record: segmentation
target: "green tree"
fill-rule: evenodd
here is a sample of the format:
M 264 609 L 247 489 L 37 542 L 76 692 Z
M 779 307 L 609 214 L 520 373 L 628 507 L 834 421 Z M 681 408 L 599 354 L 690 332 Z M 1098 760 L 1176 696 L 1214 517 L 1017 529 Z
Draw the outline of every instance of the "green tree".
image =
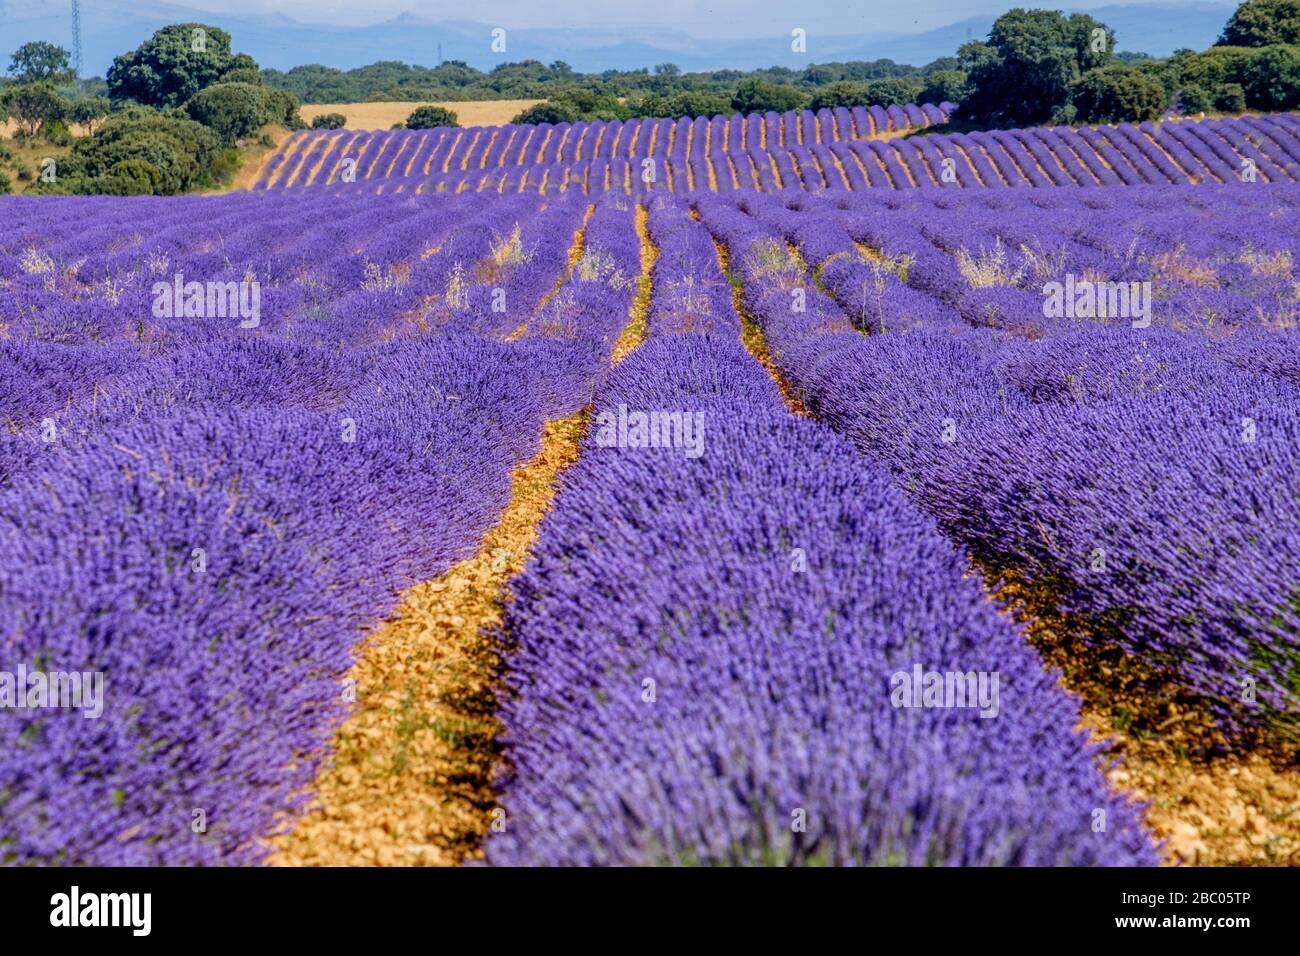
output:
M 800 110 L 805 107 L 807 99 L 801 91 L 791 86 L 768 83 L 755 79 L 748 79 L 740 82 L 730 104 L 735 111 L 744 114 Z
M 1199 84 L 1188 84 L 1178 91 L 1177 101 L 1182 113 L 1189 115 L 1192 114 L 1210 112 L 1216 108 L 1214 92 Z
M 409 129 L 426 129 L 440 127 L 455 127 L 459 125 L 457 116 L 453 111 L 440 107 L 426 105 L 419 107 L 410 114 L 404 126 Z
M 943 102 L 961 103 L 969 93 L 969 84 L 967 74 L 961 70 L 942 70 L 929 74 L 924 78 L 925 84 L 917 94 L 917 101 L 924 103 L 939 104 Z
M 180 106 L 204 89 L 217 83 L 236 60 L 231 54 L 231 36 L 218 28 L 196 23 L 187 23 L 166 27 L 156 32 L 136 50 L 116 57 L 107 75 L 109 97 L 116 102 L 132 100 L 143 105 L 165 108 Z
M 1216 91 L 1213 106 L 1216 111 L 1226 113 L 1240 113 L 1245 111 L 1247 107 L 1245 90 L 1241 84 L 1235 83 L 1225 83 Z
M 203 89 L 185 104 L 185 112 L 192 119 L 212 129 L 227 146 L 249 136 L 262 126 L 273 123 L 293 127 L 295 120 L 302 125 L 297 115 L 298 105 L 296 98 L 284 91 L 246 83 L 224 82 Z
M 93 135 L 98 124 L 108 116 L 111 108 L 111 102 L 105 97 L 82 97 L 72 101 L 68 117 L 72 122 L 85 127 L 88 133 Z
M 979 122 L 1025 125 L 1044 122 L 1069 101 L 1070 89 L 1087 71 L 1107 64 L 1114 52 L 1114 33 L 1088 15 L 1078 14 L 1067 17 L 1056 11 L 1014 9 L 996 20 L 986 44 L 965 44 L 958 55 L 967 64 L 972 91 L 963 105 L 963 113 Z
M 225 144 L 230 145 L 252 133 L 267 121 L 262 87 L 241 83 L 220 83 L 201 90 L 185 104 L 185 109 L 190 118 L 213 130 Z
M 335 130 L 344 128 L 346 124 L 346 118 L 343 114 L 333 112 L 316 115 L 310 124 L 313 129 L 320 129 Z
M 1246 103 L 1252 109 L 1275 111 L 1292 110 L 1300 107 L 1300 48 L 1293 46 L 1271 46 L 1259 50 L 1244 67 L 1242 79 Z
M 727 115 L 732 112 L 729 100 L 715 93 L 691 90 L 668 96 L 651 93 L 635 100 L 631 107 L 633 116 L 658 118 L 703 117 L 710 118 L 717 115 Z
M 668 99 L 668 112 L 657 115 L 675 118 L 680 117 L 702 117 L 710 118 L 717 115 L 729 115 L 731 111 L 730 101 L 725 97 L 712 92 L 691 90 L 679 93 Z
M 1154 119 L 1168 107 L 1169 99 L 1163 86 L 1153 78 L 1121 64 L 1111 64 L 1086 72 L 1071 88 L 1071 105 L 1075 106 L 1075 121 L 1090 123 L 1136 122 Z
M 825 108 L 850 107 L 871 104 L 868 84 L 843 81 L 829 82 L 814 92 L 806 108 L 815 111 Z
M 887 78 L 874 81 L 869 84 L 868 98 L 865 104 L 887 106 L 895 104 L 904 105 L 914 102 L 917 97 L 918 89 L 914 84 L 899 78 Z
M 28 135 L 34 136 L 42 127 L 63 121 L 67 117 L 70 107 L 69 102 L 57 93 L 53 85 L 47 81 L 35 83 L 10 85 L 4 88 L 0 96 L 8 113 Z
M 1300 0 L 1248 0 L 1239 6 L 1227 23 L 1216 45 L 1221 46 L 1256 47 L 1280 44 L 1300 44 Z
M 74 76 L 70 63 L 70 55 L 67 50 L 45 41 L 34 41 L 22 45 L 12 56 L 8 72 L 17 82 L 26 84 L 47 81 L 58 84 L 71 81 Z
M 290 92 L 269 87 L 261 86 L 263 105 L 263 122 L 282 125 L 292 129 L 303 129 L 306 125 L 299 114 L 300 100 Z
M 557 124 L 563 122 L 575 122 L 579 117 L 578 111 L 570 104 L 562 102 L 547 101 L 535 105 L 521 112 L 510 121 L 514 124 L 540 124 L 544 123 Z

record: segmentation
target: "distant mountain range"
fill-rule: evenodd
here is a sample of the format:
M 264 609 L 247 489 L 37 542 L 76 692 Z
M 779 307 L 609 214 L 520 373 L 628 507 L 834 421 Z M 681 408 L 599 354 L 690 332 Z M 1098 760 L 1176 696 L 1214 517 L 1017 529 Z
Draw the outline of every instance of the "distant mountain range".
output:
M 441 58 L 463 60 L 480 69 L 529 58 L 549 62 L 561 59 L 583 72 L 648 67 L 671 61 L 685 70 L 746 69 L 776 65 L 800 67 L 810 62 L 887 58 L 919 66 L 955 52 L 968 38 L 983 39 L 1001 11 L 967 19 L 941 28 L 910 34 L 809 35 L 807 55 L 792 54 L 787 37 L 723 42 L 696 38 L 684 32 L 656 29 L 509 29 L 504 54 L 490 51 L 492 25 L 470 21 L 436 21 L 412 12 L 370 26 L 350 27 L 302 23 L 282 15 L 221 15 L 149 0 L 87 0 L 83 4 L 84 75 L 104 74 L 115 55 L 134 48 L 156 29 L 171 23 L 197 21 L 222 27 L 233 35 L 236 51 L 250 53 L 261 65 L 283 70 L 314 62 L 347 69 L 386 59 L 433 67 Z M 1161 57 L 1183 47 L 1201 49 L 1213 43 L 1236 4 L 1190 3 L 1102 7 L 1086 11 L 1116 31 L 1120 50 L 1142 51 Z M 3 56 L 27 40 L 44 39 L 70 48 L 70 5 L 42 0 L 0 0 L 0 21 L 4 26 Z

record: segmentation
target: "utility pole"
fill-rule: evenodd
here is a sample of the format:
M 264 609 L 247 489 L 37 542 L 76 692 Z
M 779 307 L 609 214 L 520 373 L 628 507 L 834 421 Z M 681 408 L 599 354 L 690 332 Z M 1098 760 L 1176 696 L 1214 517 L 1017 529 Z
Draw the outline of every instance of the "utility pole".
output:
M 72 0 L 72 24 L 73 66 L 76 77 L 80 79 L 83 63 L 81 31 L 80 0 Z

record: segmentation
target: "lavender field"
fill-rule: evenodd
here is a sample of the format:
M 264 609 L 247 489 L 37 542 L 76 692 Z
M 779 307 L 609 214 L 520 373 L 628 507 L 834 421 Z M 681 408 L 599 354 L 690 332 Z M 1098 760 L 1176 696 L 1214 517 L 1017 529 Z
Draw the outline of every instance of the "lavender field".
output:
M 339 192 L 621 192 L 641 198 L 659 192 L 822 190 L 839 192 L 875 189 L 1089 186 L 1295 181 L 1300 178 L 1300 118 L 1290 114 L 1132 124 L 1093 128 L 1045 127 L 949 134 L 930 132 L 946 122 L 952 103 L 879 107 L 726 117 L 548 124 L 459 129 L 364 131 L 309 131 L 298 134 L 259 171 L 256 189 L 326 188 Z
M 1229 852 L 1185 832 L 1190 810 L 1162 787 L 1236 771 L 1267 782 L 1273 807 L 1295 799 L 1300 707 L 1300 127 L 1295 116 L 876 138 L 945 122 L 947 105 L 694 120 L 382 133 L 304 132 L 271 158 L 254 190 L 210 197 L 0 197 L 0 674 L 76 676 L 82 707 L 54 706 L 56 679 L 0 686 L 0 860 L 14 865 L 484 862 L 491 865 L 730 864 L 1137 866 L 1182 861 L 1300 863 L 1296 817 L 1283 814 Z M 1194 765 L 1163 764 L 1136 743 L 1156 725 Z M 366 795 L 406 808 L 393 826 L 368 817 Z M 393 733 L 348 733 L 367 711 Z

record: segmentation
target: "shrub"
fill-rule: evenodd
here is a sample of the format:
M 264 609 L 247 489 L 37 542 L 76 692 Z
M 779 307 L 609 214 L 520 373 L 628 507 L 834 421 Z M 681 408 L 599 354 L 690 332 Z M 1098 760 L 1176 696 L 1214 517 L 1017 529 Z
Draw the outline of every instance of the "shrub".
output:
M 798 89 L 751 79 L 742 81 L 732 99 L 731 105 L 734 110 L 742 114 L 769 112 L 781 112 L 804 109 L 806 102 L 806 96 Z
M 578 111 L 570 104 L 554 101 L 546 101 L 526 109 L 513 118 L 511 122 L 515 124 L 537 124 L 546 123 L 557 124 L 563 122 L 576 122 L 579 117 Z
M 73 138 L 71 132 L 63 119 L 57 119 L 42 124 L 40 135 L 43 140 L 51 145 L 60 146 L 66 146 L 71 144 Z
M 732 110 L 729 100 L 725 96 L 703 91 L 685 91 L 669 96 L 651 93 L 636 101 L 632 108 L 633 115 L 641 117 L 670 118 L 687 117 L 691 118 L 730 114 Z
M 344 128 L 346 124 L 346 118 L 343 114 L 337 113 L 326 113 L 315 116 L 311 122 L 311 128 L 316 129 L 336 130 Z
M 156 166 L 144 159 L 129 159 L 114 164 L 100 181 L 100 193 L 125 196 L 156 194 L 162 181 L 162 171 Z
M 813 93 L 807 108 L 814 111 L 824 108 L 849 107 L 871 104 L 868 84 L 842 81 L 836 81 L 819 88 Z
M 440 107 L 425 105 L 414 110 L 407 119 L 405 124 L 408 129 L 425 129 L 441 127 L 458 127 L 458 117 L 454 112 Z
M 220 77 L 220 83 L 244 83 L 256 86 L 262 86 L 262 80 L 260 70 L 255 67 L 249 68 L 242 68 L 229 70 Z
M 214 130 L 225 144 L 231 144 L 250 135 L 262 126 L 272 123 L 288 126 L 297 115 L 298 103 L 295 97 L 284 91 L 243 83 L 223 83 L 204 89 L 186 104 L 186 116 Z
M 1108 123 L 1128 121 L 1143 121 L 1156 118 L 1168 107 L 1169 100 L 1163 86 L 1153 78 L 1128 67 L 1115 64 L 1086 72 L 1071 88 L 1071 103 L 1077 110 L 1077 121 L 1091 123 Z
M 296 96 L 288 91 L 267 87 L 258 87 L 262 90 L 264 123 L 272 123 L 294 129 L 306 127 L 299 114 L 300 102 Z
M 264 124 L 266 112 L 262 88 L 244 83 L 220 83 L 200 91 L 186 105 L 186 110 L 190 118 L 212 129 L 224 143 L 230 144 L 250 134 Z
M 1229 113 L 1240 113 L 1245 111 L 1247 107 L 1246 96 L 1243 86 L 1238 83 L 1227 83 L 1220 87 L 1215 97 L 1214 104 L 1215 111 Z
M 1252 108 L 1277 111 L 1296 109 L 1300 104 L 1300 48 L 1291 46 L 1271 46 L 1259 50 L 1245 65 L 1242 78 L 1246 104 Z
M 904 80 L 896 78 L 887 78 L 871 82 L 868 91 L 868 99 L 864 105 L 874 105 L 887 106 L 895 104 L 904 105 L 916 101 L 918 90 L 914 85 Z
M 1216 108 L 1216 104 L 1214 92 L 1198 84 L 1188 84 L 1179 91 L 1177 101 L 1183 114 L 1191 114 L 1209 112 Z
M 119 113 L 109 119 L 94 137 L 80 140 L 61 162 L 56 183 L 37 183 L 31 188 L 40 192 L 133 194 L 147 180 L 151 192 L 161 195 L 177 194 L 213 184 L 223 173 L 225 160 L 220 140 L 213 130 L 190 119 L 139 109 Z
M 944 102 L 960 103 L 969 93 L 969 82 L 966 72 L 959 70 L 945 70 L 932 73 L 925 77 L 925 84 L 918 94 L 918 101 L 938 104 Z

